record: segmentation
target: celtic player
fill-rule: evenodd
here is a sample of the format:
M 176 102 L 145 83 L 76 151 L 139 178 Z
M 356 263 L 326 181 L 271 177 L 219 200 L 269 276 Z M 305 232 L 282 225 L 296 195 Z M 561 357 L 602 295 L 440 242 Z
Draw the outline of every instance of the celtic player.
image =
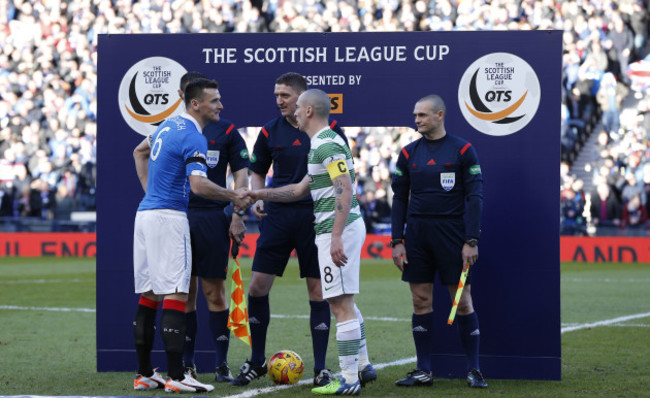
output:
M 329 97 L 322 90 L 312 89 L 304 92 L 298 99 L 295 114 L 300 130 L 306 132 L 312 142 L 308 158 L 308 173 L 301 182 L 278 188 L 259 189 L 248 193 L 252 198 L 278 202 L 292 202 L 305 197 L 310 191 L 314 201 L 315 229 L 323 297 L 327 300 L 336 319 L 336 336 L 342 376 L 326 385 L 312 390 L 315 394 L 332 395 L 358 395 L 361 391 L 361 384 L 376 379 L 376 373 L 368 359 L 363 318 L 354 301 L 354 295 L 359 293 L 359 272 L 361 251 L 366 231 L 360 212 L 359 205 L 353 193 L 355 174 L 350 150 L 341 137 L 329 129 L 328 120 L 330 105 Z

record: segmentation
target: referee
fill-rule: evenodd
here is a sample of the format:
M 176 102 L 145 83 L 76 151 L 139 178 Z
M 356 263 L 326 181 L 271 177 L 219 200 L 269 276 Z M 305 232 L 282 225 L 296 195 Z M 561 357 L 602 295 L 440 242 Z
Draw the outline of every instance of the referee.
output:
M 478 258 L 478 244 L 482 206 L 482 175 L 476 151 L 472 144 L 461 138 L 447 133 L 444 124 L 446 109 L 443 99 L 437 95 L 429 95 L 419 100 L 415 105 L 413 113 L 417 128 L 422 137 L 401 149 L 392 183 L 394 193 L 392 217 L 392 257 L 395 264 L 402 272 L 402 280 L 409 282 L 413 303 L 412 329 L 417 358 L 417 369 L 408 373 L 407 377 L 396 381 L 396 385 L 406 387 L 433 384 L 431 364 L 433 335 L 433 285 L 437 272 L 442 283 L 448 287 L 452 300 L 455 295 L 463 264 L 474 265 Z M 471 295 L 470 272 L 457 309 L 457 321 L 460 338 L 467 357 L 468 385 L 475 388 L 486 388 L 487 384 L 480 371 L 478 358 L 480 338 L 478 319 L 473 307 Z

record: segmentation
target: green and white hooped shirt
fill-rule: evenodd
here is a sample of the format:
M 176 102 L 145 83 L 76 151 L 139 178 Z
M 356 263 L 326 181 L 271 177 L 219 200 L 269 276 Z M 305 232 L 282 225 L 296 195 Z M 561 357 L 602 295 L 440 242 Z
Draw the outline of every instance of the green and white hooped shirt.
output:
M 349 174 L 353 188 L 355 184 L 355 176 L 352 155 L 349 148 L 343 139 L 328 127 L 311 137 L 311 147 L 308 157 L 308 173 L 310 177 L 309 186 L 314 203 L 315 225 L 315 234 L 319 235 L 331 233 L 335 217 L 335 201 L 336 195 L 332 180 L 343 174 Z M 359 204 L 353 191 L 350 211 L 346 226 L 353 222 L 361 217 Z

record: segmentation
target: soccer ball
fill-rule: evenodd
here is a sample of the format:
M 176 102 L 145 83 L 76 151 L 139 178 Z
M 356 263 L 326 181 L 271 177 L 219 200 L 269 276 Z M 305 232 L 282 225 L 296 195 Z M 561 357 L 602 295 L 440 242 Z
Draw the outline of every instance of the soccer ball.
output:
M 272 381 L 277 384 L 295 384 L 300 380 L 304 370 L 304 363 L 298 354 L 289 350 L 282 350 L 271 356 L 268 365 L 268 374 Z

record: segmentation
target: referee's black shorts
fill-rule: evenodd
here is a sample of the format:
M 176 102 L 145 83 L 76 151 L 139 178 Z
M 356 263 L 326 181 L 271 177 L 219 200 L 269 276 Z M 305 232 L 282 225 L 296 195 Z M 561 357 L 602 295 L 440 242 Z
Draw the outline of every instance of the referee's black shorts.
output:
M 192 275 L 204 278 L 213 278 L 226 279 L 230 245 L 229 230 L 229 221 L 222 208 L 193 208 L 188 210 L 188 218 L 190 227 L 190 231 L 192 252 Z
M 462 249 L 465 238 L 465 225 L 462 218 L 426 217 L 408 217 L 405 237 L 405 246 L 408 263 L 404 265 L 402 280 L 411 283 L 434 283 L 437 272 L 443 285 L 457 285 L 463 268 L 462 259 Z M 470 275 L 468 275 L 467 284 L 470 284 Z

